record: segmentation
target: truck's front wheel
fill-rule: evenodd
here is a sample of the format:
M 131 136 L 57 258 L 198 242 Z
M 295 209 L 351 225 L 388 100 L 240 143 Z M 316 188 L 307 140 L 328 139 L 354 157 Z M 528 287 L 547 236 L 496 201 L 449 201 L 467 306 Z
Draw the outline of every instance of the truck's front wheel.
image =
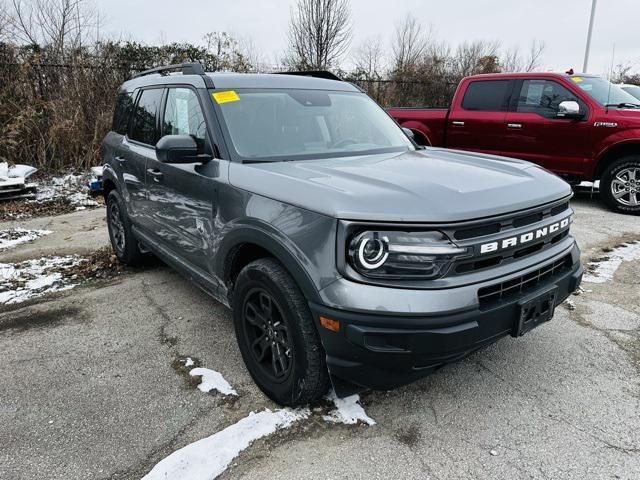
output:
M 640 155 L 631 155 L 620 158 L 607 167 L 602 176 L 600 184 L 600 193 L 604 202 L 614 211 L 621 213 L 640 215 Z
M 303 405 L 318 399 L 326 392 L 329 382 L 324 352 L 310 311 L 305 298 L 289 273 L 274 259 L 259 259 L 245 266 L 236 279 L 233 295 L 233 311 L 236 336 L 244 361 L 252 377 L 261 390 L 274 401 L 285 406 Z

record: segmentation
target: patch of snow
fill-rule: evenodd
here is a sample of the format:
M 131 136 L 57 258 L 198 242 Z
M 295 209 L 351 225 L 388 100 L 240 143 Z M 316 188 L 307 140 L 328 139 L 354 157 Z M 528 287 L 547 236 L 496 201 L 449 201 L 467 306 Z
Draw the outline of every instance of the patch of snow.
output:
M 576 309 L 576 305 L 575 304 L 572 300 L 568 299 L 563 303 L 565 304 L 567 309 L 572 311 Z
M 73 205 L 77 207 L 88 207 L 97 206 L 98 204 L 89 194 L 87 185 L 91 175 L 79 175 L 69 174 L 61 177 L 54 177 L 47 181 L 41 182 L 38 186 L 35 202 L 44 202 L 54 200 L 60 198 L 65 198 Z
M 185 361 L 185 367 L 189 367 L 194 365 L 195 363 L 192 358 L 188 357 Z
M 355 394 L 344 398 L 338 398 L 333 389 L 327 398 L 335 404 L 336 408 L 327 415 L 322 416 L 324 420 L 333 423 L 356 424 L 359 420 L 369 425 L 375 425 L 376 423 L 372 418 L 368 416 L 359 402 L 359 395 Z
M 201 382 L 198 386 L 198 389 L 206 393 L 212 390 L 216 390 L 225 395 L 233 395 L 237 396 L 237 392 L 233 388 L 218 371 L 205 368 L 194 368 L 188 373 L 192 376 L 201 376 L 202 378 Z M 184 366 L 188 366 L 186 362 Z
M 18 245 L 32 241 L 42 236 L 53 233 L 48 230 L 28 230 L 21 228 L 12 228 L 14 229 L 0 230 L 0 251 L 16 247 Z
M 495 450 L 490 450 L 490 452 L 489 452 L 491 456 L 497 456 L 498 454 L 499 453 Z
M 60 270 L 68 269 L 79 264 L 84 260 L 76 256 L 65 256 L 35 259 L 13 264 L 6 264 L 0 263 L 0 304 L 13 304 L 22 302 L 48 293 L 71 289 L 76 285 L 66 283 Z
M 601 261 L 596 261 L 590 262 L 587 266 L 586 272 L 583 276 L 583 281 L 591 283 L 604 283 L 611 280 L 623 261 L 629 261 L 640 260 L 640 241 L 628 243 L 622 245 L 605 254 L 608 259 Z
M 154 466 L 148 474 L 144 476 L 142 480 L 163 480 L 170 479 L 193 480 L 211 480 L 222 474 L 233 460 L 254 441 L 274 433 L 278 430 L 287 428 L 300 420 L 308 418 L 309 414 L 308 409 L 298 409 L 294 410 L 286 408 L 274 411 L 267 409 L 258 413 L 252 412 L 238 422 L 217 433 L 188 445 L 174 452 Z

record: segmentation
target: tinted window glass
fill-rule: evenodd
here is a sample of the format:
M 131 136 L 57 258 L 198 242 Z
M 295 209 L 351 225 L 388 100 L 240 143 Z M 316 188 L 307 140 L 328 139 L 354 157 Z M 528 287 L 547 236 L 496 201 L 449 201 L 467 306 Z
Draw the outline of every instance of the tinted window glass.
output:
M 555 118 L 557 114 L 559 105 L 563 101 L 574 101 L 579 102 L 576 96 L 563 86 L 553 81 L 545 80 L 527 80 L 523 82 L 518 100 L 517 107 L 517 112 L 532 113 L 536 113 L 548 118 Z
M 130 115 L 133 109 L 133 99 L 131 93 L 126 93 L 118 95 L 118 96 L 114 113 L 112 130 L 120 134 L 126 134 L 127 132 Z
M 203 149 L 206 132 L 206 124 L 202 110 L 196 94 L 193 90 L 186 88 L 170 88 L 168 92 L 166 106 L 162 126 L 162 135 L 191 135 L 196 141 L 199 147 Z
M 474 81 L 468 85 L 462 104 L 463 109 L 477 111 L 499 111 L 503 110 L 504 101 L 509 85 L 509 80 L 499 80 L 497 81 Z
M 156 128 L 156 116 L 162 97 L 163 89 L 152 89 L 143 91 L 134 112 L 131 124 L 130 135 L 131 139 L 150 145 L 155 145 L 157 141 Z

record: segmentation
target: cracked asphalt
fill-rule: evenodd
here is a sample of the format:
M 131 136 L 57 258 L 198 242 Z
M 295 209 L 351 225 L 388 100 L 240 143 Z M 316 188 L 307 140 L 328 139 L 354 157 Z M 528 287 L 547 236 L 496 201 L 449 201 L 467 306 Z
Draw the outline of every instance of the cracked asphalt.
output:
M 611 282 L 584 285 L 584 292 L 571 298 L 575 308 L 560 305 L 553 320 L 520 339 L 507 338 L 412 385 L 389 392 L 363 393 L 361 404 L 378 425 L 334 426 L 314 418 L 255 443 L 239 456 L 222 478 L 265 478 L 566 479 L 636 479 L 640 477 L 640 261 L 623 262 Z M 0 310 L 0 479 L 138 479 L 175 449 L 217 432 L 255 410 L 278 408 L 260 393 L 245 370 L 236 343 L 229 311 L 167 267 L 158 264 L 104 281 Z M 107 243 L 102 210 L 92 210 L 52 218 L 0 224 L 0 229 L 16 226 L 50 229 L 59 232 L 1 254 L 3 261 L 15 261 L 51 253 L 83 253 Z M 583 193 L 572 201 L 577 216 L 572 230 L 583 251 L 583 261 L 603 257 L 603 250 L 640 237 L 640 218 L 613 214 Z M 237 400 L 201 393 L 179 363 L 186 356 L 222 373 L 240 394 Z

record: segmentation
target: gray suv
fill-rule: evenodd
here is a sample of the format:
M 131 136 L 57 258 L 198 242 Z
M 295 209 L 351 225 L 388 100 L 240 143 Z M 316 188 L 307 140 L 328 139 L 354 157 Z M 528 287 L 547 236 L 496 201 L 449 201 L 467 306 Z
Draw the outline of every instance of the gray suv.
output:
M 110 240 L 121 262 L 137 264 L 149 250 L 232 310 L 238 344 L 249 372 L 265 394 L 282 405 L 300 405 L 320 398 L 332 384 L 339 396 L 365 389 L 387 389 L 406 384 L 505 336 L 519 337 L 552 317 L 556 306 L 578 287 L 582 274 L 578 247 L 569 232 L 572 216 L 570 187 L 559 178 L 526 161 L 418 146 L 365 92 L 324 72 L 301 74 L 246 74 L 206 73 L 198 63 L 149 70 L 121 85 L 112 128 L 103 143 L 105 193 Z

